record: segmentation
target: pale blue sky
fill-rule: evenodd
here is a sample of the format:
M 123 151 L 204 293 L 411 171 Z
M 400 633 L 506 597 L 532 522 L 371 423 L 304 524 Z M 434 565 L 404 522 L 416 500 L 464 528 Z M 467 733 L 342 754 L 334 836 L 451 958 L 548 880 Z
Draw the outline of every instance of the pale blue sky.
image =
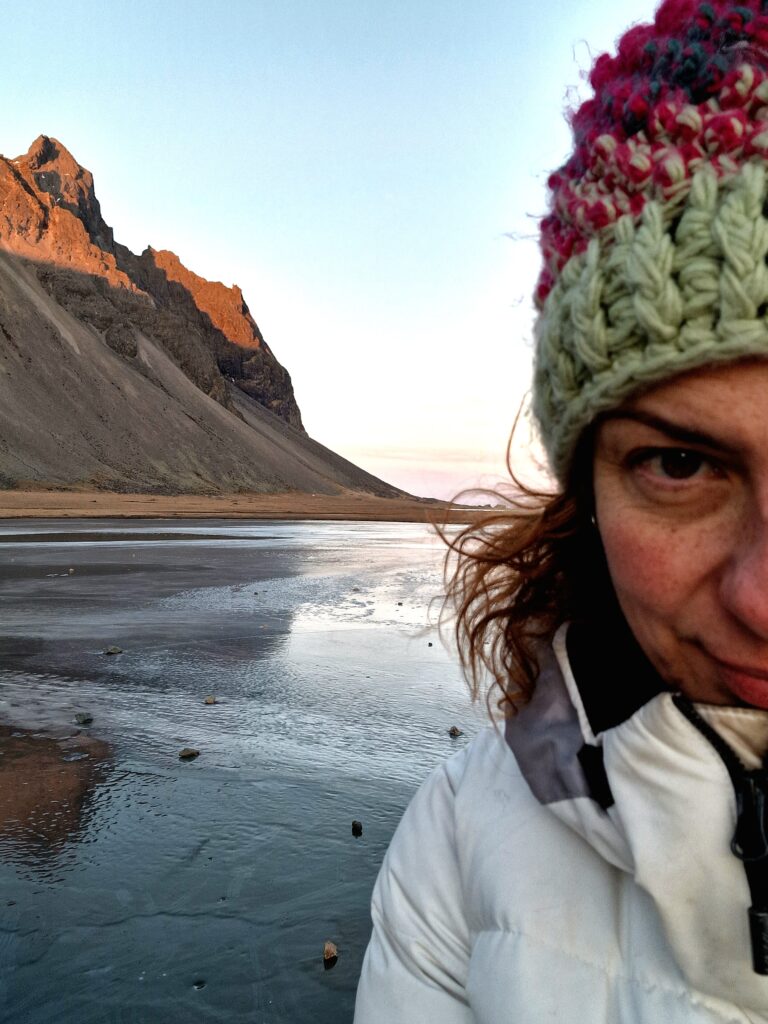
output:
M 271 347 L 290 372 L 310 434 L 379 475 L 415 491 L 443 496 L 500 470 L 507 435 L 530 374 L 530 296 L 536 276 L 535 219 L 544 209 L 542 181 L 568 150 L 564 111 L 593 53 L 606 49 L 631 21 L 650 18 L 654 3 L 562 0 L 495 2 L 488 0 L 238 0 L 216 4 L 194 0 L 37 2 L 16 6 L 3 28 L 0 153 L 16 157 L 41 133 L 55 136 L 93 173 L 103 213 L 118 239 L 138 252 L 148 244 L 174 250 L 193 271 L 240 287 Z

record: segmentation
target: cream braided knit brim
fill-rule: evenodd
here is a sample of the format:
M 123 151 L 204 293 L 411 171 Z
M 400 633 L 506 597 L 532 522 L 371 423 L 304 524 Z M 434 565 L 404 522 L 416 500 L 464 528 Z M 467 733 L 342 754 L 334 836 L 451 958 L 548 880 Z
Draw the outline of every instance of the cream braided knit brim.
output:
M 589 240 L 586 250 L 571 257 L 564 265 L 541 310 L 536 327 L 533 409 L 554 472 L 564 484 L 580 434 L 600 413 L 617 407 L 629 396 L 686 371 L 743 358 L 768 355 L 768 181 L 765 158 L 757 156 L 725 175 L 704 162 L 685 182 L 684 188 L 668 201 L 648 200 L 639 218 L 626 213 Z

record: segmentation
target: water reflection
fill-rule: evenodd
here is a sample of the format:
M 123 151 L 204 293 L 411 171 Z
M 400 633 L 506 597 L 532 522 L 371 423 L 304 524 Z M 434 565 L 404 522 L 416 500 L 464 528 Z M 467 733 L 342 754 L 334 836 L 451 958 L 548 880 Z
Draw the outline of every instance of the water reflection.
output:
M 96 786 L 104 780 L 111 752 L 108 743 L 82 734 L 59 739 L 39 733 L 23 732 L 6 725 L 0 725 L 0 852 L 5 859 L 35 863 L 58 854 L 67 843 L 82 837 L 88 826 L 90 800 Z
M 0 526 L 12 538 L 0 551 L 0 976 L 0 1019 L 29 1024 L 115 1024 L 119 1021 L 216 1024 L 348 1024 L 370 924 L 368 902 L 375 874 L 403 806 L 426 771 L 472 735 L 462 682 L 434 633 L 425 634 L 430 599 L 441 587 L 439 554 L 423 527 L 365 524 L 173 524 L 173 540 L 166 525 L 130 524 L 143 540 L 89 540 L 97 523 Z M 323 970 L 324 940 L 333 940 L 341 954 L 333 971 Z M 76 732 L 76 711 L 92 713 L 94 726 Z M 177 754 L 186 745 L 201 750 L 196 761 L 181 762 Z M 363 821 L 363 836 L 352 837 L 351 820 Z M 466 734 L 455 742 L 447 734 L 454 723 Z M 36 545 L 35 530 L 54 538 Z M 29 542 L 12 539 L 28 528 Z M 114 644 L 123 654 L 103 655 Z

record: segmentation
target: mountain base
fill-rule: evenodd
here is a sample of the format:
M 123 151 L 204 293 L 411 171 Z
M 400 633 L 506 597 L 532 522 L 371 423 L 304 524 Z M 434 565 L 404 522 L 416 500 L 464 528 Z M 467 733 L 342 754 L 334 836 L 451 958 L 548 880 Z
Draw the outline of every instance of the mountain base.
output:
M 288 492 L 280 494 L 182 495 L 126 494 L 106 491 L 0 490 L 0 518 L 204 518 L 243 519 L 334 520 L 442 523 L 465 523 L 488 511 L 438 501 L 379 497 L 351 492 L 335 495 Z

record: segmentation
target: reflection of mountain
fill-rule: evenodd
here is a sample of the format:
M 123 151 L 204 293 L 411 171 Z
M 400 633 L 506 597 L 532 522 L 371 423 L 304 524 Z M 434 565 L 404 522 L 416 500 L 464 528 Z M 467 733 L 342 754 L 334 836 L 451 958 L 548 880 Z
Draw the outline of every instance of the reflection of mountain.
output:
M 86 824 L 86 808 L 89 796 L 104 774 L 104 767 L 110 753 L 108 745 L 98 740 L 83 736 L 61 741 L 36 733 L 25 733 L 0 725 L 0 846 L 4 859 L 24 859 L 31 855 L 35 860 L 57 852 L 69 841 L 81 836 Z
M 305 433 L 289 376 L 264 339 L 238 288 L 208 281 L 189 271 L 173 253 L 148 247 L 139 256 L 114 241 L 112 229 L 103 221 L 91 174 L 56 140 L 41 135 L 23 156 L 10 160 L 0 157 L 0 487 L 39 485 L 100 487 L 107 490 L 172 493 L 275 492 L 292 491 L 337 494 L 345 490 L 388 496 L 402 494 L 316 443 Z

